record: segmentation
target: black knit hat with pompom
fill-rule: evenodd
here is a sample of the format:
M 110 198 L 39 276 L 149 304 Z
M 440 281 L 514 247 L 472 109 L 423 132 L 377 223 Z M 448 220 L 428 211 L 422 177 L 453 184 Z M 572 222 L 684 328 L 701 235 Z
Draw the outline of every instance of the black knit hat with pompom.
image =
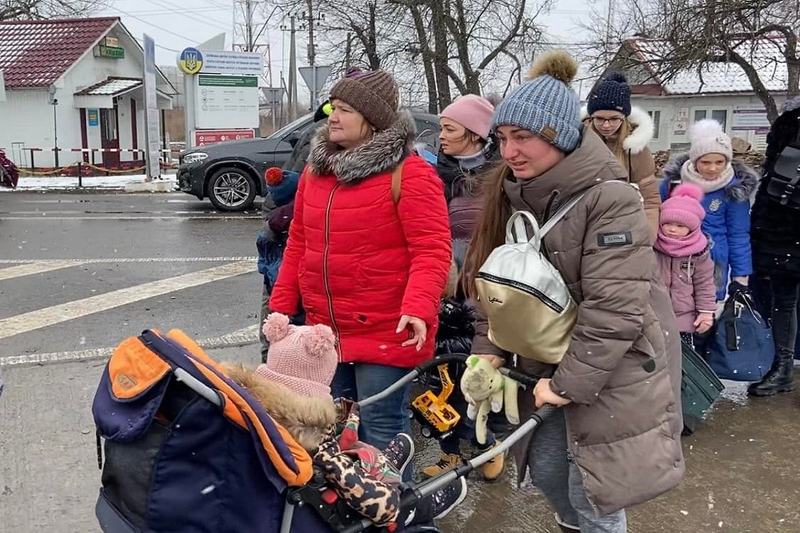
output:
M 611 72 L 601 81 L 594 88 L 588 98 L 588 112 L 591 116 L 595 111 L 607 110 L 621 112 L 627 117 L 631 114 L 630 88 L 624 75 L 618 72 Z

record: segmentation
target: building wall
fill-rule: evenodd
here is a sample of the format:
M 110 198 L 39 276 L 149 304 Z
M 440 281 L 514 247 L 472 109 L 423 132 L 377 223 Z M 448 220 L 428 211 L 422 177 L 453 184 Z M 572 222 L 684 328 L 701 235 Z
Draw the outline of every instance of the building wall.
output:
M 35 90 L 7 90 L 7 100 L 0 103 L 0 114 L 2 126 L 0 130 L 0 147 L 5 148 L 15 162 L 23 166 L 30 166 L 30 152 L 23 147 L 50 149 L 54 147 L 54 106 L 50 105 L 47 88 Z M 62 102 L 61 95 L 57 93 L 58 104 L 56 107 L 58 144 L 60 148 L 81 146 L 79 110 L 71 106 L 71 95 Z M 35 152 L 34 159 L 36 166 L 54 166 L 53 151 Z M 59 156 L 59 164 L 63 165 L 78 161 L 79 153 L 61 152 Z
M 729 135 L 743 138 L 752 144 L 754 149 L 763 150 L 766 142 L 766 128 L 741 130 L 743 123 L 741 112 L 745 110 L 763 110 L 763 103 L 752 93 L 751 95 L 708 95 L 668 96 L 632 96 L 632 103 L 650 112 L 659 112 L 659 128 L 650 144 L 651 151 L 668 150 L 680 151 L 688 149 L 689 140 L 687 134 L 688 126 L 695 121 L 696 114 L 705 111 L 706 118 L 718 118 L 725 117 L 725 130 Z M 783 102 L 784 98 L 777 98 L 779 107 Z M 768 126 L 764 113 L 763 124 Z

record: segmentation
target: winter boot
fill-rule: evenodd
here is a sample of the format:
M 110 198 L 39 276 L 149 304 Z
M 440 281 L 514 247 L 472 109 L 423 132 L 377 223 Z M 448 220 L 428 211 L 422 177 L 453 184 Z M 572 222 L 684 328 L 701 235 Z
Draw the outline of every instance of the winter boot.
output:
M 414 454 L 415 448 L 413 440 L 407 433 L 400 433 L 393 439 L 389 443 L 386 447 L 383 452 L 387 459 L 397 470 L 402 477 L 405 470 L 409 465 Z
M 793 390 L 793 352 L 787 350 L 783 350 L 776 354 L 777 357 L 770 371 L 764 377 L 761 381 L 751 384 L 748 388 L 748 394 L 754 396 L 770 396 L 784 392 L 789 392 Z
M 434 477 L 440 474 L 456 468 L 462 464 L 462 458 L 457 454 L 441 453 L 439 460 L 434 464 L 427 467 L 422 470 L 423 477 L 429 478 Z
M 505 461 L 505 454 L 501 453 L 482 465 L 480 468 L 485 481 L 490 482 L 496 481 L 500 478 L 504 471 Z M 496 447 L 499 443 L 498 441 L 492 448 Z

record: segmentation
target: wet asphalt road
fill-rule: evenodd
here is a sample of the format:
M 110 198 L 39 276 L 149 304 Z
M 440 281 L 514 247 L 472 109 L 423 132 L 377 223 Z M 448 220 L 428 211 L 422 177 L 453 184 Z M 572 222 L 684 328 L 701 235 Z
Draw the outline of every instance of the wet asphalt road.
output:
M 98 531 L 92 511 L 99 483 L 90 405 L 109 347 L 147 327 L 180 328 L 205 341 L 213 358 L 256 363 L 259 355 L 254 330 L 260 295 L 260 280 L 255 268 L 255 236 L 261 222 L 257 212 L 227 216 L 212 212 L 210 205 L 182 194 L 145 195 L 28 193 L 0 193 L 0 374 L 7 385 L 0 401 L 0 533 Z M 696 435 L 684 440 L 688 471 L 685 481 L 675 491 L 629 511 L 629 531 L 639 533 L 715 531 L 726 532 L 800 532 L 800 396 L 797 392 L 755 402 L 745 398 L 743 384 L 732 384 Z M 492 485 L 471 478 L 469 498 L 442 523 L 444 531 L 485 532 L 558 532 L 542 497 L 529 485 L 517 489 L 508 476 Z M 431 441 L 419 441 L 418 467 L 436 456 Z

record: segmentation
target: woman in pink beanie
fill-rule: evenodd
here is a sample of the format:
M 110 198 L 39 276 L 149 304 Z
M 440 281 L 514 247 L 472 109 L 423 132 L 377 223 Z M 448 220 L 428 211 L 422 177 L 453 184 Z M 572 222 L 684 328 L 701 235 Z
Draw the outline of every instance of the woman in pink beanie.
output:
M 437 160 L 437 170 L 445 185 L 445 196 L 447 201 L 452 235 L 454 240 L 469 240 L 480 212 L 480 203 L 477 199 L 479 192 L 479 175 L 486 169 L 493 158 L 495 151 L 489 141 L 490 127 L 495 107 L 486 99 L 476 95 L 469 94 L 461 96 L 443 110 L 440 115 L 440 149 Z
M 678 185 L 667 200 L 662 205 L 655 248 L 662 278 L 668 290 L 682 337 L 693 345 L 708 342 L 705 336 L 713 325 L 716 306 L 714 275 L 714 264 L 711 258 L 708 239 L 700 230 L 706 212 L 701 204 L 704 192 L 697 186 L 689 183 Z
M 468 94 L 459 97 L 440 113 L 440 149 L 437 161 L 437 172 L 444 183 L 452 238 L 454 259 L 458 268 L 462 266 L 468 243 L 482 211 L 481 186 L 481 176 L 491 164 L 496 152 L 490 140 L 490 129 L 494 106 L 486 99 L 476 95 Z M 474 315 L 470 302 L 451 292 L 443 302 L 439 316 L 440 329 L 437 335 L 437 356 L 455 352 L 468 352 L 474 332 Z M 440 441 L 441 453 L 435 463 L 424 467 L 423 472 L 424 477 L 433 477 L 462 464 L 462 459 L 460 442 L 474 436 L 474 429 L 468 424 L 461 424 L 460 429 Z M 501 454 L 482 466 L 481 473 L 486 480 L 495 481 L 500 477 L 504 469 L 504 456 Z M 457 390 L 450 399 L 450 403 L 462 414 L 462 420 L 466 420 L 466 402 Z M 494 434 L 490 431 L 486 444 L 477 446 L 479 452 L 496 445 Z M 451 365 L 450 372 L 458 380 L 459 365 Z M 490 417 L 490 423 L 495 421 L 494 412 Z

